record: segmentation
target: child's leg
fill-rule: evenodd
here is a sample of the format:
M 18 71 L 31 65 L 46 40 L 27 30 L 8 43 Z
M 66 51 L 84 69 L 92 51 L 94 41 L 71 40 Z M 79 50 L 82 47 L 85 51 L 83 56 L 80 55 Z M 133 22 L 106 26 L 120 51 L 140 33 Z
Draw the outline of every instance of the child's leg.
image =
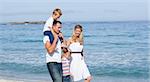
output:
M 70 75 L 68 76 L 63 76 L 63 82 L 74 82 L 71 80 L 71 76 Z

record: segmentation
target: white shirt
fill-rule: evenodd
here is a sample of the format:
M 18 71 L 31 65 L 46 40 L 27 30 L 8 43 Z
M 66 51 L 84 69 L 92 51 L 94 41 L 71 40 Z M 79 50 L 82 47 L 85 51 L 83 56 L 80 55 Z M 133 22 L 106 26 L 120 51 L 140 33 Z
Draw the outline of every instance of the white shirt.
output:
M 46 55 L 46 63 L 53 62 L 61 63 L 61 43 L 59 39 L 58 40 L 55 50 L 53 54 L 49 54 L 47 51 Z M 47 41 L 50 41 L 49 36 L 44 36 L 43 41 L 44 45 Z
M 53 23 L 54 20 L 52 16 L 50 17 L 49 17 L 44 26 L 43 31 L 44 32 L 45 31 L 49 31 L 51 29 L 48 27 L 52 27 Z

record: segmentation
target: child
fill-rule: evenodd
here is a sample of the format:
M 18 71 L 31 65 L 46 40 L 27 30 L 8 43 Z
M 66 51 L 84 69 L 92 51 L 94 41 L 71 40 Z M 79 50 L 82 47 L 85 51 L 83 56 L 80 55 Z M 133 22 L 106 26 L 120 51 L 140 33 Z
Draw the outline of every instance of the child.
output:
M 71 77 L 70 70 L 70 66 L 71 58 L 70 53 L 67 48 L 67 46 L 62 44 L 62 52 L 63 50 L 62 59 L 62 63 L 63 77 L 63 82 L 72 82 Z
M 62 14 L 61 10 L 58 8 L 54 9 L 54 10 L 52 14 L 53 15 L 49 17 L 44 26 L 43 32 L 52 30 L 52 27 L 54 20 L 58 20 Z

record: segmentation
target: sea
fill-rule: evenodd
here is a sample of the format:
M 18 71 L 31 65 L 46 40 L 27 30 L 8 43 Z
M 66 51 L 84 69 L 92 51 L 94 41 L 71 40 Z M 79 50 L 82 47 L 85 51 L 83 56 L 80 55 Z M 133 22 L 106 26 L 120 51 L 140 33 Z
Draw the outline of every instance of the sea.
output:
M 134 79 L 138 81 L 138 79 L 144 79 L 145 82 L 149 82 L 150 74 L 150 48 L 149 44 L 150 40 L 150 23 L 146 21 L 135 21 L 101 22 L 96 22 L 98 21 L 92 22 L 75 22 L 69 21 L 71 22 L 63 22 L 62 25 L 62 33 L 63 33 L 66 40 L 72 35 L 73 29 L 75 25 L 79 24 L 83 26 L 84 42 L 84 53 L 85 61 L 93 78 L 100 78 L 104 77 L 113 78 L 123 78 Z M 5 24 L 0 24 L 0 77 L 3 78 L 9 78 L 39 80 L 51 80 L 49 73 L 46 66 L 45 55 L 46 57 L 46 51 L 44 47 L 43 40 L 43 31 L 44 24 L 32 24 L 28 23 L 18 24 L 7 23 Z M 102 82 L 100 81 L 92 81 L 95 82 Z

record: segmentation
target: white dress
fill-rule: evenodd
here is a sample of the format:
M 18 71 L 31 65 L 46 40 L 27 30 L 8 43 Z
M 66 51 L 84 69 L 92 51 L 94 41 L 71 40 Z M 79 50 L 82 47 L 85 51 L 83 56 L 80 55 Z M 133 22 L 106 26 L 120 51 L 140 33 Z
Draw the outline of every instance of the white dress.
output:
M 78 81 L 82 79 L 86 79 L 87 77 L 91 76 L 86 64 L 85 63 L 83 56 L 82 57 L 81 53 L 71 53 L 72 61 L 71 62 L 70 69 L 70 73 L 71 73 L 73 77 L 73 81 Z M 72 52 L 82 52 L 83 48 L 83 45 L 79 45 L 81 44 L 79 42 L 75 42 L 75 43 L 70 44 L 69 48 L 71 51 Z

